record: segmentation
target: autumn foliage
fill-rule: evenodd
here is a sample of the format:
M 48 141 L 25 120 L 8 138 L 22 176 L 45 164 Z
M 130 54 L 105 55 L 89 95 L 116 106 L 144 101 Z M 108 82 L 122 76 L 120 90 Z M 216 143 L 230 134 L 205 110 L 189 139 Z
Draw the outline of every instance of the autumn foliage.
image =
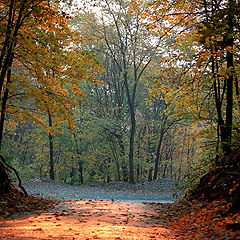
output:
M 156 207 L 161 213 L 156 217 L 159 219 L 164 219 L 164 225 L 172 228 L 176 232 L 178 239 L 216 239 L 223 240 L 228 239 L 235 240 L 239 239 L 240 235 L 240 213 L 225 215 L 229 210 L 231 206 L 227 201 L 221 200 L 216 200 L 210 203 L 195 200 L 190 202 L 188 201 L 182 200 L 172 205 L 172 204 L 161 206 Z
M 0 160 L 0 215 L 6 217 L 18 212 L 31 211 L 50 208 L 54 203 L 47 200 L 24 196 L 16 189 L 11 186 L 8 168 L 14 166 L 20 170 L 26 179 L 47 177 L 67 183 L 82 184 L 86 181 L 128 181 L 132 183 L 168 177 L 177 181 L 188 181 L 190 189 L 185 198 L 176 204 L 164 206 L 165 211 L 159 218 L 164 218 L 166 223 L 176 229 L 184 239 L 237 239 L 239 235 L 240 188 L 239 115 L 240 104 L 239 95 L 239 75 L 240 71 L 239 42 L 239 14 L 240 6 L 239 1 L 230 0 L 170 1 L 117 0 L 87 1 L 90 6 L 101 9 L 102 17 L 93 12 L 81 13 L 74 18 L 70 13 L 74 8 L 67 8 L 72 1 L 15 0 L 1 0 L 0 5 L 0 106 L 0 149 L 6 161 Z M 192 177 L 198 184 L 192 188 Z
M 55 201 L 45 199 L 41 198 L 37 198 L 32 196 L 26 196 L 14 186 L 11 186 L 11 188 L 10 192 L 5 194 L 0 197 L 0 219 L 9 217 L 13 215 L 20 215 L 29 212 L 34 213 L 32 212 L 41 211 L 45 211 L 55 206 L 57 202 Z
M 237 151 L 227 158 L 227 165 L 223 164 L 219 164 L 216 166 L 205 175 L 201 179 L 199 185 L 189 194 L 188 199 L 191 200 L 206 201 L 211 202 L 216 201 L 221 199 L 225 201 L 230 204 L 227 211 L 226 209 L 226 213 L 235 213 L 240 211 L 240 206 L 239 202 L 240 196 L 240 161 L 239 163 L 240 156 L 240 152 Z

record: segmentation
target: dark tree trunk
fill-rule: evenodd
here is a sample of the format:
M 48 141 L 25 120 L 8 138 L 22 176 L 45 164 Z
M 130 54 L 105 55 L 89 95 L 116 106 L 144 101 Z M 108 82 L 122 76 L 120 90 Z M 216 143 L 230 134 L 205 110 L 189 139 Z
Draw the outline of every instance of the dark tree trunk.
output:
M 114 159 L 116 164 L 117 176 L 118 181 L 121 181 L 120 168 L 119 163 L 119 159 L 114 153 Z
M 7 77 L 7 84 L 2 101 L 1 115 L 0 122 L 0 148 L 1 150 L 3 135 L 4 124 L 5 118 L 6 110 L 8 94 L 9 93 L 8 84 L 10 83 L 11 75 L 11 70 L 8 70 Z M 0 163 L 0 196 L 4 194 L 4 193 L 8 193 L 10 190 L 10 186 L 11 180 L 7 172 L 7 170 L 5 166 L 1 161 Z
M 129 159 L 129 182 L 131 183 L 135 183 L 134 176 L 134 142 L 136 127 L 135 117 L 134 110 L 132 110 L 131 117 L 131 127 L 130 138 L 130 142 Z
M 118 177 L 118 181 L 121 181 L 121 177 L 120 172 L 119 162 L 116 162 L 117 173 Z
M 6 109 L 8 96 L 9 91 L 8 84 L 10 83 L 11 75 L 11 70 L 8 70 L 7 77 L 7 84 L 4 94 L 2 102 L 1 114 L 0 123 L 0 148 L 1 150 L 2 143 L 3 133 L 5 117 L 6 113 Z
M 2 196 L 4 194 L 9 192 L 10 190 L 10 182 L 11 184 L 10 178 L 5 167 L 1 161 L 0 162 L 0 196 Z
M 7 172 L 9 170 L 14 171 L 19 181 L 19 186 L 23 191 L 26 196 L 27 196 L 27 193 L 21 184 L 21 180 L 16 170 L 16 169 L 9 165 L 7 163 L 3 157 L 1 155 L 0 170 L 0 195 L 1 195 L 10 191 L 11 188 L 10 183 L 11 185 L 11 180 Z M 7 79 L 6 88 L 5 88 L 1 106 L 0 128 L 0 148 L 1 150 L 3 136 L 3 132 L 5 119 L 6 113 L 7 102 L 9 91 L 8 85 L 10 84 L 11 80 L 11 70 L 10 68 L 7 72 Z M 10 64 L 12 64 L 13 56 L 13 54 L 11 58 Z
M 139 181 L 140 177 L 140 166 L 141 165 L 137 164 L 136 175 L 137 183 Z
M 227 157 L 231 154 L 232 132 L 233 110 L 233 90 L 234 62 L 233 60 L 234 58 L 232 50 L 234 45 L 234 40 L 232 36 L 233 30 L 234 32 L 233 25 L 233 21 L 234 17 L 233 14 L 234 2 L 233 0 L 229 0 L 228 5 L 228 15 L 227 20 L 228 26 L 227 31 L 224 37 L 225 40 L 223 44 L 226 46 L 227 50 L 226 61 L 227 65 L 226 82 L 226 114 L 225 125 L 223 119 L 220 118 L 219 121 L 221 133 L 221 141 L 224 155 Z
M 135 103 L 136 83 L 137 82 L 135 82 L 132 94 L 130 95 L 129 85 L 127 71 L 127 67 L 126 65 L 125 54 L 123 58 L 124 67 L 125 73 L 124 71 L 124 76 L 125 86 L 128 102 L 129 109 L 131 121 L 130 135 L 130 139 L 129 144 L 130 144 L 129 149 L 129 182 L 134 184 L 135 183 L 134 176 L 134 143 L 136 127 L 135 112 L 134 103 L 135 105 Z
M 235 76 L 235 82 L 234 80 L 235 85 L 236 93 L 238 100 L 238 105 L 240 111 L 240 100 L 239 96 L 240 94 L 239 93 L 238 80 L 237 76 Z
M 233 34 L 234 32 L 234 14 L 236 14 L 236 2 L 233 0 L 227 0 L 227 7 L 225 10 L 227 20 L 224 32 L 222 36 L 223 40 L 221 44 L 226 50 L 226 59 L 225 57 L 227 68 L 226 74 L 224 85 L 221 90 L 221 83 L 220 85 L 218 66 L 218 61 L 216 57 L 216 60 L 213 53 L 217 50 L 214 46 L 211 50 L 212 58 L 212 72 L 214 80 L 213 84 L 214 88 L 215 98 L 215 103 L 217 114 L 219 127 L 218 132 L 220 129 L 220 141 L 225 158 L 231 154 L 232 134 L 233 108 L 233 88 L 234 66 L 234 56 L 232 50 L 233 50 L 234 42 Z M 205 15 L 206 20 L 210 25 L 215 26 L 215 24 L 209 21 L 209 13 L 207 3 L 208 2 L 204 1 Z M 214 0 L 212 3 L 211 18 L 217 17 L 218 19 L 218 13 L 214 6 Z M 223 106 L 226 106 L 226 110 L 224 114 L 223 110 Z M 226 103 L 223 104 L 223 100 L 226 99 Z M 226 116 L 224 122 L 224 116 Z M 216 158 L 218 159 L 218 155 Z
M 22 1 L 18 16 L 15 15 L 16 11 L 17 12 L 14 8 L 14 1 L 12 0 L 10 2 L 8 14 L 8 19 L 6 36 L 3 44 L 3 48 L 1 49 L 0 64 L 0 96 L 1 96 L 4 83 L 5 77 L 8 71 L 11 67 L 12 65 L 12 61 L 14 53 L 14 48 L 16 47 L 17 43 L 16 41 L 19 30 L 23 24 L 23 20 L 24 16 L 23 17 L 24 10 L 28 7 L 26 3 L 26 0 Z
M 151 168 L 149 169 L 148 178 L 148 182 L 152 181 L 153 180 L 152 176 L 153 168 Z
M 162 177 L 165 178 L 166 178 L 167 167 L 167 163 L 166 162 L 163 168 L 163 173 Z
M 122 139 L 122 135 L 120 134 L 116 134 L 118 135 L 115 135 L 118 140 L 118 141 L 120 148 L 120 158 L 123 158 L 125 155 L 125 148 L 124 143 Z M 128 175 L 126 163 L 124 159 L 122 161 L 122 170 L 123 180 L 124 182 L 128 182 Z
M 119 159 L 116 148 L 115 149 L 115 145 L 110 143 L 110 147 L 112 151 L 113 155 L 113 158 L 116 164 L 117 176 L 118 181 L 121 181 L 120 168 L 119 163 Z
M 163 129 L 161 129 L 159 142 L 158 143 L 156 155 L 155 161 L 154 172 L 153 180 L 156 180 L 158 176 L 159 164 L 160 156 L 160 152 L 162 144 L 164 133 Z
M 51 133 L 49 133 L 49 164 L 50 168 L 49 173 L 50 175 L 50 179 L 54 180 L 55 179 L 54 170 L 54 163 L 53 148 L 53 137 Z M 52 118 L 50 112 L 48 112 L 49 123 L 49 127 L 52 128 Z
M 122 163 L 122 172 L 123 180 L 124 182 L 128 182 L 128 178 L 127 165 L 125 161 L 125 159 Z
M 226 137 L 225 135 L 226 142 L 226 146 L 224 146 L 224 151 L 226 154 L 226 156 L 230 156 L 231 152 L 232 133 L 232 129 L 233 109 L 233 66 L 234 68 L 233 59 L 233 55 L 232 51 L 227 51 L 227 67 L 229 74 L 228 73 L 227 84 L 227 88 L 226 101 L 227 99 L 226 106 L 226 132 L 225 130 Z M 227 46 L 231 47 L 232 50 L 233 46 L 233 38 L 229 38 L 227 42 Z M 233 28 L 232 17 L 229 17 L 229 27 L 233 32 Z
M 183 142 L 183 143 L 180 155 L 180 160 L 179 164 L 180 164 L 178 169 L 178 173 L 177 172 L 176 175 L 176 180 L 178 180 L 180 182 L 182 170 L 183 156 L 185 145 L 186 138 L 187 134 L 187 129 L 185 129 L 184 137 Z M 189 146 L 189 142 L 188 144 L 188 155 L 190 151 Z M 177 175 L 177 173 L 178 174 L 178 178 Z
M 79 175 L 79 179 L 81 183 L 82 185 L 84 181 L 83 176 L 83 172 L 82 163 L 80 160 L 78 163 L 79 169 L 78 167 Z
M 111 163 L 111 158 L 108 159 L 107 170 L 107 183 L 110 183 L 111 181 L 111 177 L 109 169 L 110 169 Z

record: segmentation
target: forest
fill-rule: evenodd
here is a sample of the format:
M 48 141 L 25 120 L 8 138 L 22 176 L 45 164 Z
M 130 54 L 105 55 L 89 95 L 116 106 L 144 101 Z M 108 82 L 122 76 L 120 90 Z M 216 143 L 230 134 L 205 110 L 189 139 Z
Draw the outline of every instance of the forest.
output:
M 169 0 L 81 0 L 0 0 L 0 7 L 0 92 L 0 199 L 13 190 L 13 184 L 19 185 L 21 191 L 27 194 L 21 183 L 33 179 L 43 179 L 78 186 L 91 182 L 105 183 L 126 182 L 133 184 L 148 182 L 165 178 L 184 184 L 186 191 L 185 199 L 212 203 L 217 200 L 224 200 L 228 207 L 227 214 L 238 214 L 238 218 L 234 223 L 239 231 L 240 167 L 240 107 L 239 86 L 240 64 L 240 2 L 236 0 L 201 0 L 197 1 Z

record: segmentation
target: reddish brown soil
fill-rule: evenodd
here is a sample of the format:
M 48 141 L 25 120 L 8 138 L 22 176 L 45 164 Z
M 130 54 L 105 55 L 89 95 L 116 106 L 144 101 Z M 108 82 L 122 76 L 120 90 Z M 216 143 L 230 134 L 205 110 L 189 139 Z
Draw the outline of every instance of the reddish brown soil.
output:
M 153 207 L 149 204 L 129 202 L 99 201 L 85 201 L 74 201 L 61 203 L 54 209 L 49 212 L 36 215 L 26 216 L 8 220 L 0 219 L 0 226 L 1 240 L 9 239 L 14 240 L 37 239 L 69 239 L 77 239 L 81 240 L 94 239 L 102 239 L 106 240 L 111 239 L 125 240 L 130 239 L 142 240 L 151 239 L 168 240 L 177 239 L 176 235 L 171 231 L 161 226 L 161 219 L 154 218 L 157 214 Z

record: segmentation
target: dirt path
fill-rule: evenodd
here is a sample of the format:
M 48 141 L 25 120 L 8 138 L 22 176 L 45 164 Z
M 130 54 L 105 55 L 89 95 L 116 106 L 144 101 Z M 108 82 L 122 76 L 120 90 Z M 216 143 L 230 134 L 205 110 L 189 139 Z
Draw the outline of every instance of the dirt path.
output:
M 38 239 L 58 239 L 79 240 L 96 239 L 109 240 L 107 239 L 124 240 L 130 239 L 143 240 L 151 239 L 168 240 L 177 239 L 173 232 L 165 228 L 161 227 L 161 219 L 156 219 L 157 213 L 151 205 L 142 203 L 132 202 L 102 201 L 73 201 L 61 203 L 54 209 L 47 213 L 43 213 L 39 215 L 21 217 L 21 218 L 5 220 L 6 221 L 0 220 L 0 240 L 10 239 L 13 240 Z

